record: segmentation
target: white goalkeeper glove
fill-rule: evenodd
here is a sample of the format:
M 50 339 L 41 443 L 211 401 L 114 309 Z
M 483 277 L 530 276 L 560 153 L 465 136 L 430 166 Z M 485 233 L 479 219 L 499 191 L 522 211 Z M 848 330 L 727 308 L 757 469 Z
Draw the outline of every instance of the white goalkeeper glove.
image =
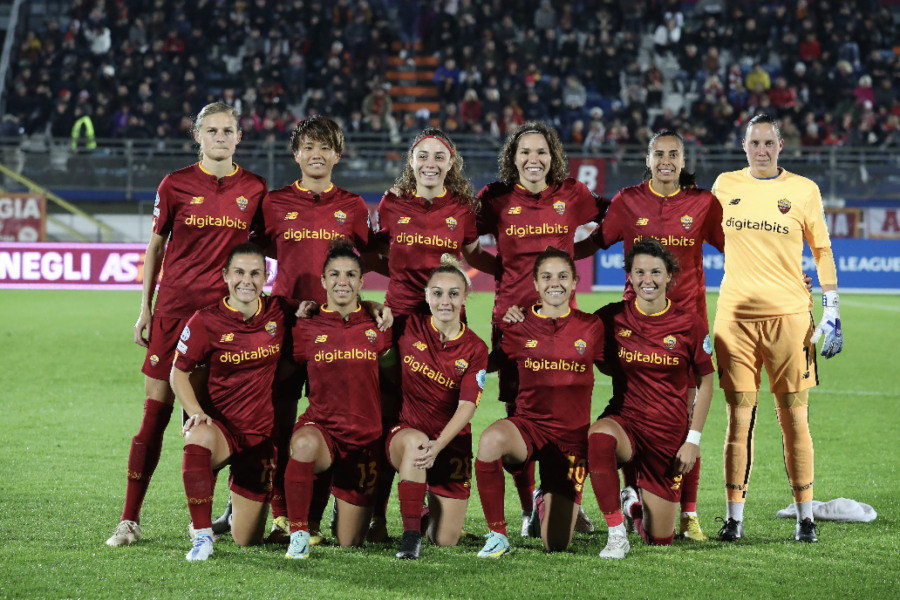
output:
M 832 357 L 841 352 L 843 344 L 843 338 L 839 310 L 839 297 L 837 291 L 828 291 L 823 294 L 823 303 L 824 311 L 823 316 L 818 325 L 811 338 L 811 342 L 814 346 L 819 339 L 824 333 L 825 337 L 820 354 L 827 359 Z

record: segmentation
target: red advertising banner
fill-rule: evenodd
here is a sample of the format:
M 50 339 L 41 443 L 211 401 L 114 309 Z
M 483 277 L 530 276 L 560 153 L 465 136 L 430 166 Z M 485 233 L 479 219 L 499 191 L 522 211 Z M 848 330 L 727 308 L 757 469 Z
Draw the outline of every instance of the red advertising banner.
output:
M 596 158 L 577 158 L 569 157 L 569 171 L 571 175 L 584 184 L 597 195 L 603 196 L 605 191 L 605 177 L 606 159 Z
M 866 211 L 866 237 L 877 239 L 900 239 L 900 209 L 890 208 L 868 208 Z
M 43 196 L 28 194 L 5 194 L 0 194 L 0 242 L 39 242 L 45 240 L 46 200 Z
M 843 209 L 825 209 L 825 218 L 829 233 L 831 238 L 856 238 L 860 236 L 859 230 L 861 226 L 861 210 L 857 208 L 847 208 Z
M 60 243 L 0 243 L 0 289 L 75 289 L 140 290 L 143 284 L 143 268 L 146 247 L 142 244 Z M 591 292 L 593 257 L 578 261 L 577 268 L 581 277 L 576 289 L 580 292 Z M 494 278 L 469 268 L 469 273 L 475 291 L 494 292 Z M 365 290 L 387 290 L 388 278 L 374 273 L 365 275 Z M 267 258 L 267 267 L 271 274 L 270 284 L 277 272 L 277 262 Z M 495 252 L 495 248 L 488 248 L 490 252 Z

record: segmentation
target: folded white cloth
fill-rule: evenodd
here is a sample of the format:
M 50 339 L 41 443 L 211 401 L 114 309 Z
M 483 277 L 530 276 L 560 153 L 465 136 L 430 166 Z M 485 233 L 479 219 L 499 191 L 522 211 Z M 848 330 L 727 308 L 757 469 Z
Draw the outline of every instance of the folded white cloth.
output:
M 872 506 L 849 499 L 839 498 L 828 502 L 812 501 L 814 521 L 864 522 L 871 522 L 878 516 Z M 791 504 L 786 509 L 778 511 L 776 515 L 779 518 L 786 518 L 797 519 L 797 510 L 795 504 Z

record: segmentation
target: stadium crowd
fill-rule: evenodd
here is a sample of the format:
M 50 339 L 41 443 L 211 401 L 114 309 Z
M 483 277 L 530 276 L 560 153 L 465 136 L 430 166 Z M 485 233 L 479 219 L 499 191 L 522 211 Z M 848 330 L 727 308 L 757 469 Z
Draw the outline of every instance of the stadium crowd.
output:
M 759 112 L 778 115 L 786 147 L 837 145 L 900 147 L 900 56 L 892 49 L 900 44 L 892 11 L 875 0 L 765 3 L 704 0 L 692 6 L 669 0 L 626 2 L 527 0 L 518 1 L 316 0 L 178 0 L 74 0 L 67 14 L 29 32 L 15 51 L 0 137 L 45 133 L 69 138 L 76 123 L 90 126 L 96 138 L 184 139 L 199 108 L 219 99 L 240 109 L 245 140 L 286 140 L 296 120 L 312 113 L 336 117 L 347 133 L 393 129 L 414 133 L 433 117 L 447 133 L 465 132 L 500 138 L 512 125 L 538 119 L 558 128 L 565 142 L 593 151 L 616 144 L 646 144 L 654 130 L 677 129 L 689 143 L 737 145 L 749 117 Z M 385 74 L 394 41 L 402 42 L 404 59 L 422 53 L 440 57 L 434 79 L 443 109 L 436 115 L 394 113 Z

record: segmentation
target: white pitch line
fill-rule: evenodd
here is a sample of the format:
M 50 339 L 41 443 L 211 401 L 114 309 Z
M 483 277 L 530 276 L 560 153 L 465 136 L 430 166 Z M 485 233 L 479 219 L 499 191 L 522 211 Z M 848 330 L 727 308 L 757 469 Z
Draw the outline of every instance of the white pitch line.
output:
M 836 395 L 872 396 L 900 397 L 900 393 L 854 390 L 834 390 L 811 388 L 810 393 L 816 393 Z
M 880 304 L 870 304 L 848 300 L 843 300 L 841 303 L 845 305 L 856 307 L 865 308 L 869 308 L 878 310 L 882 310 L 894 312 L 900 312 L 900 307 L 886 305 Z

